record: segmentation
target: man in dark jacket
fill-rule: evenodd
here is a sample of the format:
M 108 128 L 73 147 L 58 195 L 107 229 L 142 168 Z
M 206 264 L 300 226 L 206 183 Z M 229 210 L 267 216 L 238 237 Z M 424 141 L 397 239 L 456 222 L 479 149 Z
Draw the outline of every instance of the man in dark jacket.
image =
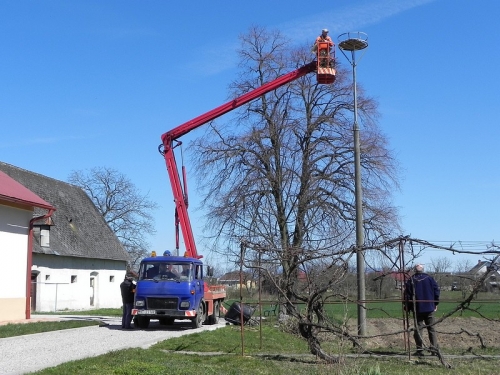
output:
M 439 302 L 440 290 L 435 280 L 429 275 L 423 272 L 425 267 L 419 263 L 415 267 L 415 274 L 406 282 L 404 295 L 405 311 L 413 311 L 414 316 L 417 324 L 417 328 L 414 332 L 414 338 L 417 349 L 416 355 L 423 356 L 423 328 L 426 327 L 428 332 L 431 348 L 437 350 L 438 346 L 436 333 L 433 325 L 434 321 L 434 313 L 437 309 Z
M 132 314 L 131 314 L 134 301 L 135 286 L 131 277 L 126 276 L 124 280 L 120 285 L 123 306 L 122 323 L 122 329 L 131 329 Z

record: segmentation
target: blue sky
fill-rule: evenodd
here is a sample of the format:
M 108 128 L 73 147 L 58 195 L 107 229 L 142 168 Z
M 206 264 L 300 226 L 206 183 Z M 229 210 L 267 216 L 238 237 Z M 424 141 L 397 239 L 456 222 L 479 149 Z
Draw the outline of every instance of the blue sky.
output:
M 227 86 L 236 78 L 238 37 L 254 25 L 280 30 L 298 44 L 311 43 L 323 27 L 329 28 L 332 38 L 349 31 L 362 31 L 368 34 L 369 47 L 358 61 L 357 80 L 380 103 L 380 126 L 388 137 L 402 169 L 401 191 L 395 194 L 395 202 L 400 208 L 405 235 L 445 245 L 456 243 L 468 250 L 484 251 L 486 244 L 499 239 L 500 178 L 497 167 L 499 79 L 497 69 L 500 64 L 498 21 L 500 1 L 483 0 L 473 5 L 469 0 L 339 0 L 320 7 L 294 0 L 273 2 L 260 0 L 237 3 L 217 0 L 184 2 L 156 1 L 49 1 L 18 1 L 0 2 L 0 46 L 2 53 L 0 75 L 0 160 L 60 180 L 66 180 L 71 171 L 103 166 L 115 168 L 130 178 L 140 190 L 162 207 L 155 214 L 158 234 L 150 239 L 154 250 L 174 248 L 172 194 L 163 160 L 157 151 L 161 134 L 227 101 Z M 190 211 L 196 237 L 201 235 L 201 213 L 193 205 Z M 189 181 L 191 201 L 196 201 L 196 184 L 192 177 Z M 434 251 L 426 253 L 424 261 L 450 254 Z M 185 145 L 203 130 L 197 130 L 183 139 Z M 348 64 L 343 55 L 337 50 L 337 59 Z M 480 257 L 469 257 L 475 263 Z

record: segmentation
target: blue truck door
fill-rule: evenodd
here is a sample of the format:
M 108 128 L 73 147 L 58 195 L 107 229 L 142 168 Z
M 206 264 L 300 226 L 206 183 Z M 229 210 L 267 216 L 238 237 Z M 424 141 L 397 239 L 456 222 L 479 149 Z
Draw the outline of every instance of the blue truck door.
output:
M 204 285 L 202 276 L 202 266 L 200 265 L 195 265 L 195 280 L 194 278 L 196 295 L 197 304 L 200 300 L 200 297 L 203 297 L 204 293 Z

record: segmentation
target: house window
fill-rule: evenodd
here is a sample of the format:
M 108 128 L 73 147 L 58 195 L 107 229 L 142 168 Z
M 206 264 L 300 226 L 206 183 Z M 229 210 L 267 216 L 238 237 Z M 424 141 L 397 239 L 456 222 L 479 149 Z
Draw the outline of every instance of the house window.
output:
M 115 280 L 115 278 L 112 274 L 112 277 L 111 275 L 109 281 L 112 282 L 116 281 Z
M 50 247 L 50 226 L 48 225 L 42 225 L 40 228 L 40 245 L 43 247 Z
M 71 283 L 76 283 L 77 281 L 77 275 L 72 275 L 71 278 Z
M 46 225 L 44 224 L 42 225 L 34 225 L 33 230 L 35 237 L 39 238 L 40 244 L 40 246 L 45 247 L 50 247 L 50 225 Z
M 45 275 L 45 281 L 50 281 L 50 275 Z

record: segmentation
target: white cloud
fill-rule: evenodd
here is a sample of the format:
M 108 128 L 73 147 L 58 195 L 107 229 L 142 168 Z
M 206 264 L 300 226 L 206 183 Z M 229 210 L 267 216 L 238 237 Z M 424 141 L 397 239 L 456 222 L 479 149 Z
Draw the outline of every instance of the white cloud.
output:
M 39 137 L 11 140 L 8 142 L 0 142 L 0 149 L 12 148 L 39 145 L 54 144 L 64 142 L 79 140 L 92 138 L 94 137 L 72 136 L 63 136 L 59 137 Z
M 359 31 L 366 26 L 378 23 L 388 18 L 413 8 L 427 4 L 437 0 L 364 0 L 353 5 L 349 1 L 345 6 L 338 8 L 321 12 L 303 19 L 296 19 L 280 25 L 268 25 L 269 29 L 279 29 L 283 35 L 293 35 L 293 39 L 299 44 L 309 42 L 318 35 L 321 29 L 327 27 L 330 31 L 330 35 L 334 38 L 343 33 L 353 31 Z M 197 53 L 197 58 L 185 66 L 190 70 L 199 75 L 214 75 L 235 67 L 237 63 L 236 51 L 238 47 L 235 42 L 231 43 L 225 42 L 217 45 L 211 43 L 200 47 Z
M 362 31 L 364 27 L 375 24 L 400 13 L 432 2 L 437 0 L 364 0 L 366 1 L 356 3 L 356 5 L 351 4 L 338 8 L 319 13 L 301 20 L 297 20 L 281 25 L 280 30 L 287 35 L 294 35 L 298 43 L 309 41 L 320 33 L 320 30 L 326 27 L 330 30 L 330 35 L 334 38 L 338 35 L 346 32 L 357 31 Z

